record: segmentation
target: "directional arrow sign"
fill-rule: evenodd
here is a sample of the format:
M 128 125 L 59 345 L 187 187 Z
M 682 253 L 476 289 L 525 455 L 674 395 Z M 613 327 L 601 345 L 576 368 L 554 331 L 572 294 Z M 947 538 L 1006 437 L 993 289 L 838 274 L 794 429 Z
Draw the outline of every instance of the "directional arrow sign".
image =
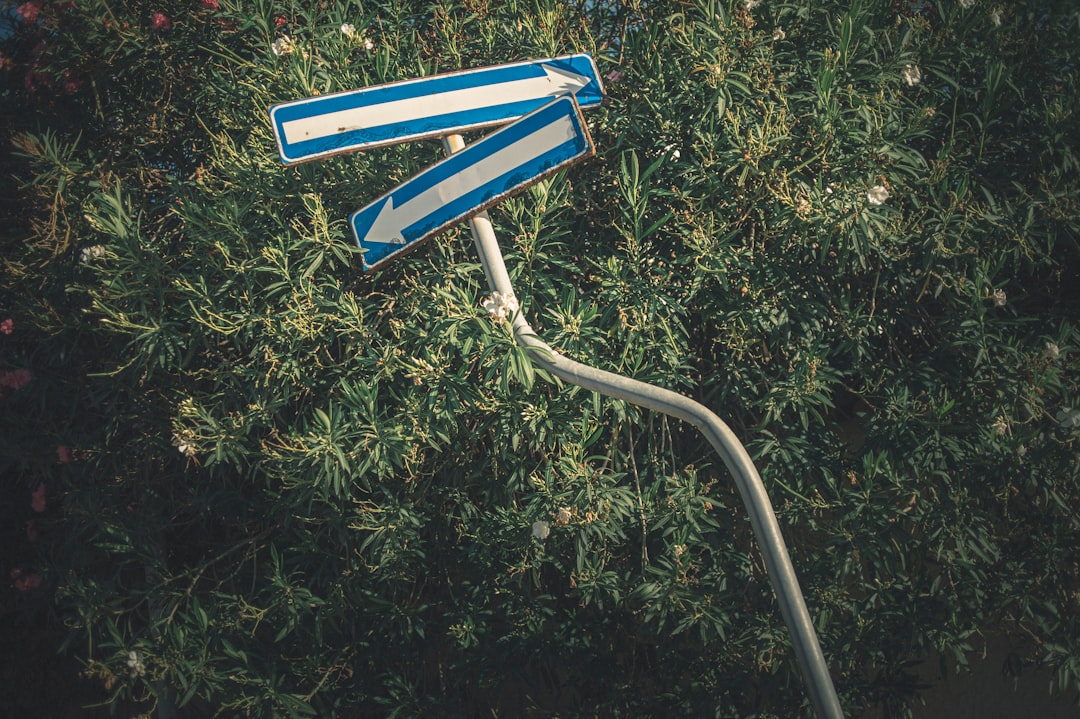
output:
M 575 96 L 581 108 L 598 106 L 603 98 L 603 90 L 594 61 L 587 53 L 502 65 L 439 75 L 317 97 L 276 105 L 270 108 L 270 116 L 282 163 L 294 164 L 332 155 L 424 138 L 441 136 L 513 121 L 538 108 L 554 97 L 569 93 Z
M 526 187 L 570 164 L 593 154 L 594 147 L 573 95 L 565 95 L 437 163 L 350 216 L 350 223 L 360 247 L 366 250 L 362 259 L 364 271 L 377 268 L 446 228 L 489 207 L 508 195 Z

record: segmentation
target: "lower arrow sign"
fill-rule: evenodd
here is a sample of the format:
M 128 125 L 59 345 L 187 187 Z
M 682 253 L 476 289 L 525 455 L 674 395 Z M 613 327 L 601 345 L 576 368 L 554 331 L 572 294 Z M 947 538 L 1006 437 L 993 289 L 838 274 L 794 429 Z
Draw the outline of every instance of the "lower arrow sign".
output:
M 430 167 L 352 215 L 349 220 L 359 245 L 365 251 L 362 262 L 364 271 L 374 270 L 443 230 L 493 205 L 505 197 L 531 185 L 570 164 L 593 154 L 594 148 L 576 102 L 572 95 L 564 95 L 476 143 Z

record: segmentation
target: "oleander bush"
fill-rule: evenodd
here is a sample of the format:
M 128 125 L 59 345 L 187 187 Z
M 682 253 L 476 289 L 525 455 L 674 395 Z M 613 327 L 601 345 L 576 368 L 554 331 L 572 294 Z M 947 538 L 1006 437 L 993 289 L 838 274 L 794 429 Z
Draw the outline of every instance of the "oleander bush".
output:
M 427 141 L 286 168 L 279 163 L 266 112 L 272 103 L 446 71 L 578 51 L 594 54 L 609 98 L 587 117 L 599 153 L 491 211 L 523 310 L 539 333 L 571 358 L 692 395 L 726 418 L 754 455 L 775 505 L 847 714 L 878 706 L 903 717 L 918 697 L 910 666 L 932 655 L 959 666 L 997 631 L 1029 636 L 1026 661 L 1053 669 L 1053 692 L 1080 690 L 1080 453 L 1080 173 L 1080 12 L 1071 0 L 606 1 L 274 2 L 267 0 L 33 0 L 4 6 L 10 30 L 2 41 L 8 177 L 0 304 L 0 372 L 5 610 L 65 627 L 63 650 L 80 658 L 110 705 L 164 716 L 648 716 L 789 717 L 812 712 L 740 499 L 717 457 L 693 427 L 559 382 L 539 369 L 480 305 L 488 291 L 468 230 L 456 229 L 373 275 L 363 275 L 345 217 L 441 156 L 440 143 Z

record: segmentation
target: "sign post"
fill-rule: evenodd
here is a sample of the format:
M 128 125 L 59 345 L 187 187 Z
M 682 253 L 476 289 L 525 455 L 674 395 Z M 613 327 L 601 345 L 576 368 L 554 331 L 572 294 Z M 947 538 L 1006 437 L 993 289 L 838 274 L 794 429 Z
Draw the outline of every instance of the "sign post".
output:
M 520 311 L 513 314 L 512 325 L 516 340 L 528 349 L 533 362 L 566 382 L 689 422 L 699 429 L 719 455 L 735 481 L 745 506 L 775 594 L 792 639 L 793 647 L 816 714 L 821 719 L 843 719 L 844 715 L 778 523 L 766 490 L 749 454 L 727 424 L 705 406 L 676 392 L 589 366 L 565 357 L 540 339 Z M 515 296 L 489 216 L 482 213 L 470 219 L 470 228 L 491 291 L 507 296 Z M 448 154 L 465 147 L 461 136 L 452 135 L 443 141 Z

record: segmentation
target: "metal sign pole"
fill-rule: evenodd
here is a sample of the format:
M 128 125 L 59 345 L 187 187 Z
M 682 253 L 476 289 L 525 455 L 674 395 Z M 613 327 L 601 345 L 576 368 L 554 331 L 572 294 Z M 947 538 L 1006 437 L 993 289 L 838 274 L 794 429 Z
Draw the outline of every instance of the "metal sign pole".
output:
M 563 380 L 584 388 L 687 421 L 699 429 L 718 453 L 734 479 L 745 505 L 783 617 L 789 629 L 794 649 L 816 713 L 822 719 L 843 719 L 843 713 L 771 504 L 759 475 L 748 453 L 728 426 L 714 413 L 703 405 L 675 392 L 576 362 L 561 355 L 539 338 L 520 311 L 513 314 L 512 325 L 517 341 L 530 350 L 531 361 Z M 509 297 L 515 294 L 488 214 L 483 212 L 470 219 L 470 226 L 490 290 Z M 443 141 L 448 155 L 465 147 L 461 135 L 446 136 Z

